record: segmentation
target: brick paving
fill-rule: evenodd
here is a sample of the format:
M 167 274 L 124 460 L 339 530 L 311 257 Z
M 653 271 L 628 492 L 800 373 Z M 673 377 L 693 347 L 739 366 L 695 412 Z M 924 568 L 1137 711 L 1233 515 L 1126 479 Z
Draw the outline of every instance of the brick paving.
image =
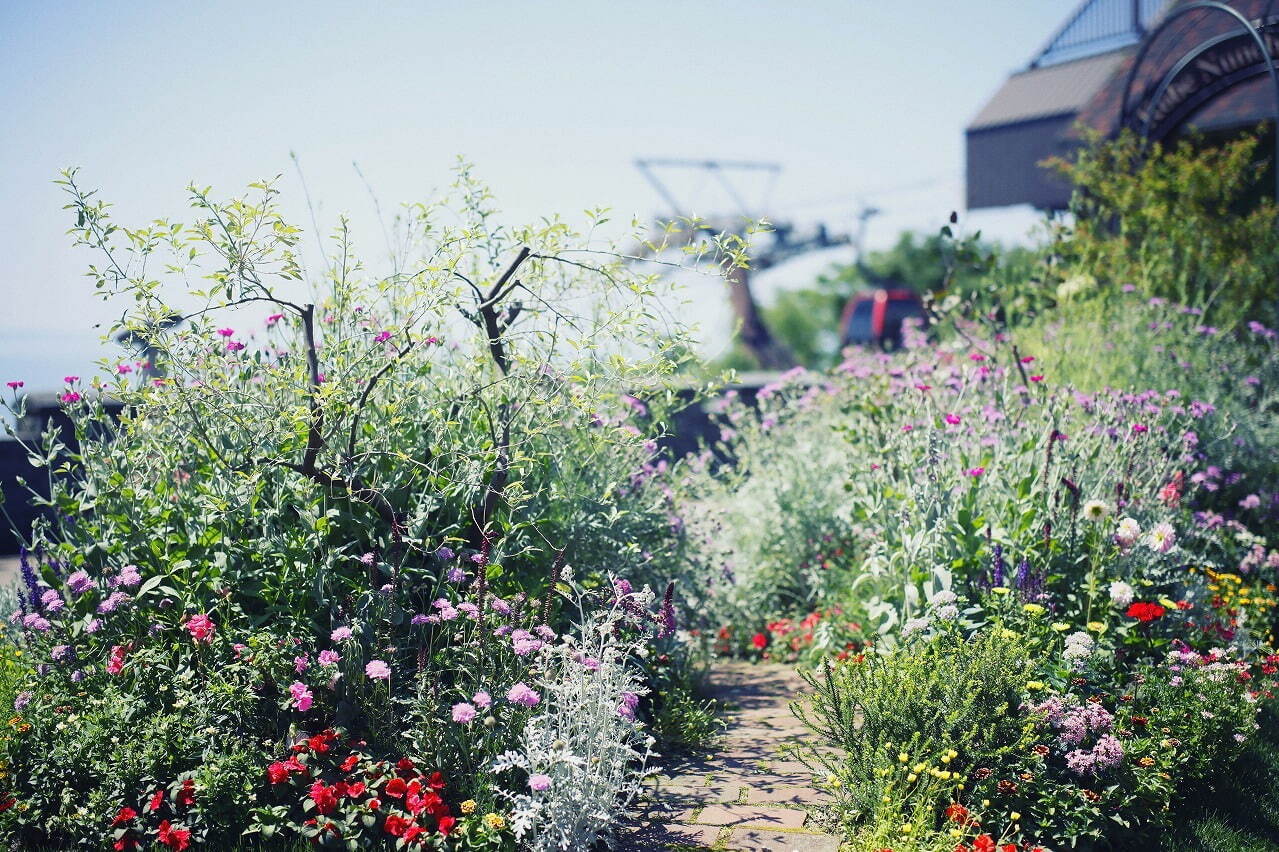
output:
M 805 728 L 791 713 L 787 703 L 797 697 L 804 684 L 791 668 L 782 665 L 719 661 L 711 671 L 711 694 L 727 706 L 725 734 L 715 754 L 666 762 L 628 828 L 622 832 L 620 848 L 629 852 L 644 850 L 736 850 L 740 852 L 838 852 L 839 838 L 809 829 L 807 807 L 829 801 L 829 796 L 815 788 L 811 772 L 779 751 L 786 745 L 806 738 Z

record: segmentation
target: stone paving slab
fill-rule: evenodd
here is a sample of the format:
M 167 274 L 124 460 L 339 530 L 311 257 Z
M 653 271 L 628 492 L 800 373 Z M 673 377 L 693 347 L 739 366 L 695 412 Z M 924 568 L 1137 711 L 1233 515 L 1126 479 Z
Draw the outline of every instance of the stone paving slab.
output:
M 814 787 L 812 772 L 784 749 L 806 741 L 806 728 L 790 713 L 789 705 L 806 687 L 793 670 L 783 665 L 720 661 L 711 669 L 712 695 L 729 709 L 724 715 L 728 725 L 718 753 L 672 760 L 665 765 L 663 775 L 651 779 L 630 827 L 619 836 L 622 850 L 703 849 L 770 852 L 838 852 L 839 838 L 805 829 L 808 817 L 805 808 L 831 801 L 829 794 Z

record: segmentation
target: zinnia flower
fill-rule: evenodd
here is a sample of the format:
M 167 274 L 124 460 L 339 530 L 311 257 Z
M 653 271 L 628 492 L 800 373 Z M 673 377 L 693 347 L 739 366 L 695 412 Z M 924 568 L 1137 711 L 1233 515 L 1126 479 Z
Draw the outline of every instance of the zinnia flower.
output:
M 1119 522 L 1114 538 L 1115 542 L 1121 547 L 1126 549 L 1133 546 L 1141 535 L 1141 528 L 1137 521 L 1129 517 L 1124 517 Z
M 1127 616 L 1132 617 L 1143 623 L 1147 623 L 1162 617 L 1166 612 L 1165 608 L 1159 604 L 1146 602 L 1134 602 L 1128 608 L 1126 612 Z

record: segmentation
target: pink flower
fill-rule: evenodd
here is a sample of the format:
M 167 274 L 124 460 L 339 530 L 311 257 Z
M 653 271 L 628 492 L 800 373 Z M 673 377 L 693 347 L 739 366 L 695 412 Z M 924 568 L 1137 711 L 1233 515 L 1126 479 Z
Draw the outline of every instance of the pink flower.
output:
M 980 466 L 971 468 L 966 471 L 966 475 L 975 478 L 981 477 L 985 472 L 985 468 Z
M 300 674 L 308 668 L 310 664 L 310 660 L 309 655 L 304 654 L 299 656 L 295 657 L 294 662 L 295 671 Z
M 127 646 L 116 645 L 112 647 L 106 669 L 107 673 L 113 675 L 121 673 L 124 667 L 124 663 L 128 650 Z
M 972 361 L 977 362 L 981 362 L 986 360 L 986 356 L 978 353 L 970 353 L 968 358 Z
M 1133 423 L 1131 427 L 1131 431 L 1138 434 L 1147 432 L 1149 428 L 1145 425 L 1140 423 Z
M 117 374 L 122 375 L 126 374 L 131 373 L 133 369 L 131 365 L 125 364 L 119 364 L 116 368 Z
M 486 691 L 479 691 L 473 696 L 472 700 L 476 707 L 483 709 L 487 709 L 491 706 L 492 700 L 491 695 Z
M 944 417 L 945 423 L 952 425 L 957 425 L 961 423 L 961 418 L 957 415 L 953 413 L 947 413 Z
M 76 382 L 80 379 L 78 376 L 70 375 L 64 377 L 64 383 L 71 384 Z
M 266 319 L 266 326 L 273 326 L 277 323 L 283 318 L 284 314 L 282 313 L 270 314 Z
M 552 781 L 550 777 L 544 774 L 535 774 L 530 776 L 528 784 L 532 790 L 538 792 L 542 792 L 547 790 L 552 786 Z
M 16 390 L 24 386 L 24 382 L 19 380 L 7 381 L 6 384 L 10 389 Z
M 375 342 L 381 343 L 385 342 L 391 338 L 391 332 L 384 330 L 374 337 Z
M 230 337 L 234 335 L 234 330 L 230 328 L 223 328 L 216 330 L 218 334 L 224 337 Z
M 245 344 L 238 341 L 228 341 L 226 344 L 226 351 L 230 352 L 234 352 L 242 350 L 245 348 Z
M 1019 361 L 1023 364 L 1028 364 L 1032 363 L 1036 360 L 1034 356 L 1022 356 Z
M 1032 383 L 1037 383 L 1043 381 L 1045 377 L 1044 375 L 1033 375 L 1029 377 L 1029 378 Z
M 79 392 L 70 391 L 59 395 L 59 400 L 65 404 L 71 404 L 79 401 L 83 398 Z
M 215 624 L 208 615 L 202 614 L 197 614 L 189 617 L 184 626 L 191 634 L 195 641 L 209 643 L 215 630 Z
M 325 649 L 319 652 L 318 657 L 318 661 L 321 666 L 329 666 L 336 665 L 341 659 L 340 655 L 334 651 Z
M 391 674 L 391 670 L 389 666 L 385 661 L 375 659 L 368 662 L 365 667 L 366 676 L 372 679 L 378 679 L 389 680 Z
M 311 707 L 313 703 L 313 694 L 303 682 L 294 682 L 289 688 L 290 693 L 296 709 L 300 712 L 306 713 Z
M 351 628 L 344 625 L 333 630 L 331 634 L 331 640 L 337 642 L 351 639 L 353 634 Z
M 507 696 L 508 700 L 515 704 L 526 707 L 532 707 L 540 703 L 540 697 L 538 693 L 523 683 L 517 683 L 510 688 Z
M 476 713 L 476 709 L 472 704 L 463 702 L 452 705 L 452 717 L 454 722 L 461 724 L 467 724 L 474 720 Z

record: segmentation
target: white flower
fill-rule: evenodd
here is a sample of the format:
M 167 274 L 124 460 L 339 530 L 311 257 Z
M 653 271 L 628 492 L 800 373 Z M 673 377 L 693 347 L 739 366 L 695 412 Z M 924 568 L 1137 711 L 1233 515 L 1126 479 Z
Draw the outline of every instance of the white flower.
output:
M 1085 519 L 1092 521 L 1100 521 L 1111 514 L 1111 507 L 1103 501 L 1097 500 L 1089 500 L 1083 504 L 1082 513 Z
M 1119 607 L 1126 607 L 1132 602 L 1135 596 L 1135 592 L 1132 586 L 1125 582 L 1116 580 L 1109 585 L 1109 595 L 1112 602 Z
M 1141 528 L 1137 521 L 1129 517 L 1125 517 L 1120 520 L 1114 537 L 1117 544 L 1124 548 L 1129 548 L 1135 544 L 1141 534 Z
M 957 600 L 957 596 L 951 591 L 946 590 L 938 592 L 929 602 L 929 605 L 934 608 L 942 607 L 950 604 L 954 604 Z
M 903 625 L 901 631 L 901 636 L 903 639 L 928 628 L 930 621 L 926 618 L 913 618 L 906 621 Z
M 1176 548 L 1176 529 L 1169 523 L 1163 522 L 1154 526 L 1146 536 L 1145 543 L 1150 549 L 1160 553 L 1167 553 Z
M 954 620 L 958 618 L 959 612 L 957 608 L 954 604 L 947 604 L 933 610 L 935 617 L 941 620 L 948 621 Z

